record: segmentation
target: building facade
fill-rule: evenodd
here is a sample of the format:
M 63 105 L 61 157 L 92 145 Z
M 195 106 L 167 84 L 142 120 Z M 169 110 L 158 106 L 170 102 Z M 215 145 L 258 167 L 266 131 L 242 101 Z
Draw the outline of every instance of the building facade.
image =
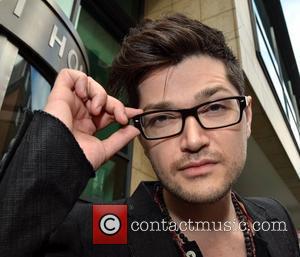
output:
M 287 207 L 298 229 L 300 229 L 300 121 L 299 117 L 300 95 L 300 83 L 299 70 L 296 63 L 280 1 L 276 0 L 134 0 L 127 1 L 49 0 L 35 1 L 0 0 L 0 145 L 1 166 L 5 166 L 7 153 L 13 146 L 13 139 L 20 125 L 24 108 L 34 110 L 43 108 L 57 73 L 60 69 L 66 67 L 78 69 L 88 73 L 104 86 L 106 82 L 112 60 L 118 51 L 122 40 L 130 28 L 143 17 L 156 18 L 172 13 L 179 12 L 224 32 L 226 40 L 242 64 L 247 84 L 247 94 L 252 95 L 254 112 L 252 134 L 249 140 L 248 155 L 245 169 L 235 189 L 242 195 L 253 196 L 267 196 L 276 198 Z M 103 165 L 95 178 L 90 181 L 81 197 L 86 200 L 95 201 L 99 200 L 108 201 L 128 196 L 134 191 L 140 181 L 157 179 L 138 141 L 136 139 Z M 105 138 L 118 128 L 118 124 L 114 124 L 96 136 Z

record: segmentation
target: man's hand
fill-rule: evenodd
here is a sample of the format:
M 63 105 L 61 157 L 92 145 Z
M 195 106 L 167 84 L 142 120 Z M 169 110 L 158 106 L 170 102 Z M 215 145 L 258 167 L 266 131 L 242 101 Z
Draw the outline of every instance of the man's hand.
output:
M 142 110 L 125 107 L 120 101 L 108 95 L 102 86 L 100 85 L 90 77 L 79 71 L 67 69 L 64 69 L 59 73 L 50 95 L 49 95 L 47 104 L 44 111 L 56 117 L 67 126 L 83 150 L 87 158 L 96 169 L 124 146 L 132 139 L 140 133 L 135 127 L 128 125 L 128 119 L 142 112 Z M 97 131 L 105 127 L 115 121 L 125 126 L 113 134 L 108 138 L 102 141 L 92 135 Z

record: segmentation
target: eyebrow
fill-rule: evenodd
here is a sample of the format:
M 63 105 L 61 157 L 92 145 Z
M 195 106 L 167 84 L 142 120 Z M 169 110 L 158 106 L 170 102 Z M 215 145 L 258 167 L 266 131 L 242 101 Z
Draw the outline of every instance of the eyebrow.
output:
M 225 92 L 230 93 L 232 92 L 226 88 L 225 88 L 222 86 L 218 85 L 210 88 L 207 88 L 199 92 L 194 96 L 195 100 L 199 100 L 199 101 L 204 99 L 207 98 L 208 98 L 221 91 Z
M 170 109 L 175 108 L 175 106 L 172 102 L 166 101 L 165 102 L 161 102 L 153 104 L 146 105 L 143 109 L 145 111 L 150 109 L 151 110 L 159 110 Z
M 222 91 L 230 93 L 232 92 L 226 88 L 222 87 L 224 86 L 218 86 L 207 88 L 197 93 L 196 94 L 194 97 L 195 100 L 200 101 L 198 102 L 205 100 L 203 99 L 208 98 L 212 96 L 218 92 Z M 146 105 L 143 109 L 144 111 L 151 110 L 156 110 L 173 109 L 177 109 L 177 105 L 176 107 L 175 104 L 169 101 L 163 101 L 158 103 L 150 104 Z

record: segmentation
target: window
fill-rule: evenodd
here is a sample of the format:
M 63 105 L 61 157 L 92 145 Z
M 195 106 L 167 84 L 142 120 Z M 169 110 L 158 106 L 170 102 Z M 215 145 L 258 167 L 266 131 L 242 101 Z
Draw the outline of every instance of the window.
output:
M 90 75 L 105 88 L 108 78 L 110 67 L 115 56 L 118 52 L 120 48 L 120 39 L 125 35 L 132 24 L 132 20 L 136 18 L 138 12 L 136 8 L 139 1 L 113 1 L 110 3 L 104 1 L 98 4 L 83 0 L 77 24 L 77 30 L 86 48 L 89 60 L 90 68 Z M 131 168 L 131 162 L 132 144 L 130 143 L 120 151 L 110 160 L 103 165 L 96 174 L 95 178 L 90 179 L 88 184 L 80 198 L 90 201 L 110 201 L 128 196 L 129 192 Z M 106 138 L 120 128 L 119 124 L 114 123 L 96 135 L 100 139 Z M 116 22 L 122 22 L 123 30 L 113 29 L 117 27 Z M 114 17 L 109 16 L 109 12 L 115 10 Z M 113 20 L 115 16 L 119 16 L 118 21 Z M 120 17 L 127 17 L 123 21 Z
M 265 5 L 266 2 L 261 0 L 252 0 L 255 30 L 256 45 L 258 58 L 272 86 L 273 91 L 277 99 L 289 127 L 292 135 L 299 150 L 300 150 L 300 119 L 296 99 L 294 93 L 293 93 L 291 77 L 289 73 L 289 65 L 284 59 L 287 49 L 281 49 L 278 38 L 279 30 L 283 33 L 283 28 L 276 30 L 276 26 L 268 13 L 268 10 Z M 287 46 L 290 45 L 289 40 L 283 43 Z M 283 37 L 288 38 L 288 34 L 282 35 L 280 36 Z M 282 14 L 280 3 L 278 9 Z M 284 19 L 282 15 L 283 21 L 280 22 L 284 24 Z
M 55 1 L 59 6 L 68 18 L 71 18 L 72 10 L 74 4 L 74 0 L 55 0 Z
M 32 65 L 31 65 L 21 56 L 19 54 L 16 60 L 14 66 L 6 92 L 0 112 L 0 136 L 3 140 L 0 140 L 0 160 L 6 152 L 9 144 L 16 134 L 22 119 L 24 109 L 34 110 L 43 109 L 46 103 L 48 95 L 49 95 L 51 88 L 49 84 Z

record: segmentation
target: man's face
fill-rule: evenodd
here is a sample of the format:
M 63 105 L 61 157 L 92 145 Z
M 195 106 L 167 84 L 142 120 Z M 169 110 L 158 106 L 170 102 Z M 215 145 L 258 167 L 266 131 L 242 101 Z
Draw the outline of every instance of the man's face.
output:
M 166 189 L 175 196 L 189 202 L 202 203 L 213 202 L 223 197 L 230 189 L 232 184 L 238 177 L 244 165 L 246 157 L 247 138 L 250 134 L 251 116 L 251 105 L 249 105 L 243 113 L 242 121 L 238 124 L 228 127 L 217 129 L 203 129 L 192 115 L 186 118 L 184 129 L 181 134 L 170 138 L 155 140 L 147 140 L 140 138 L 146 154 L 150 160 L 157 175 Z M 194 56 L 187 58 L 177 65 L 153 72 L 139 87 L 140 103 L 139 107 L 147 111 L 153 110 L 190 108 L 205 102 L 227 97 L 239 95 L 237 89 L 231 84 L 227 78 L 224 64 L 220 61 L 206 56 Z

